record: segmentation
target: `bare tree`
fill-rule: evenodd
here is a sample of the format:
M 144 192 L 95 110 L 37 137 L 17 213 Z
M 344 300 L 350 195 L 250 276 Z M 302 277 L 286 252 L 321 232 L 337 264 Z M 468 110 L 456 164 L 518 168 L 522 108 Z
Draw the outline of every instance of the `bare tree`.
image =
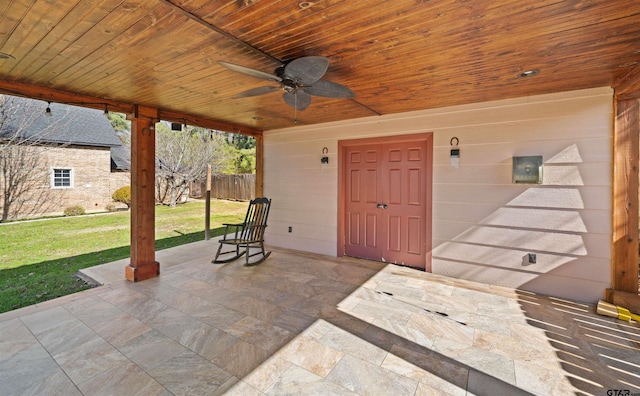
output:
M 49 187 L 50 169 L 45 159 L 45 153 L 51 146 L 51 136 L 66 124 L 69 120 L 65 118 L 63 108 L 58 108 L 56 117 L 47 117 L 45 110 L 49 105 L 45 102 L 31 100 L 4 95 L 0 95 L 0 188 L 1 222 L 19 215 L 24 216 L 45 211 L 50 202 L 48 195 L 50 191 Z M 65 143 L 58 142 L 57 147 Z
M 207 165 L 211 164 L 213 173 L 218 173 L 226 168 L 230 157 L 228 146 L 224 141 L 224 137 L 216 131 L 207 129 L 188 126 L 182 131 L 172 131 L 164 124 L 158 124 L 156 131 L 156 175 L 157 181 L 156 186 L 158 202 L 164 203 L 173 207 L 187 193 L 191 183 L 206 180 Z

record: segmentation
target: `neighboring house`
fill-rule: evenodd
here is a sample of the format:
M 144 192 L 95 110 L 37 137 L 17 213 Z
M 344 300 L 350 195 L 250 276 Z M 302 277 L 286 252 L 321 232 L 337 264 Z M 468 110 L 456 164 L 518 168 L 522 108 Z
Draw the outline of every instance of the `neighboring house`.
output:
M 130 149 L 123 145 L 109 121 L 101 111 L 73 106 L 55 104 L 20 98 L 13 98 L 15 104 L 16 99 L 25 108 L 24 112 L 15 112 L 6 120 L 1 136 L 5 139 L 17 130 L 23 129 L 19 132 L 22 137 L 35 139 L 42 167 L 47 167 L 48 178 L 41 179 L 38 191 L 46 193 L 46 204 L 33 214 L 33 205 L 25 205 L 22 211 L 11 217 L 37 216 L 47 214 L 57 214 L 63 212 L 65 208 L 74 205 L 80 205 L 88 212 L 105 210 L 106 206 L 113 203 L 111 196 L 115 190 L 130 183 L 129 167 L 130 163 Z M 26 124 L 23 118 L 32 116 Z M 51 111 L 45 112 L 48 105 Z M 33 117 L 36 112 L 41 114 Z

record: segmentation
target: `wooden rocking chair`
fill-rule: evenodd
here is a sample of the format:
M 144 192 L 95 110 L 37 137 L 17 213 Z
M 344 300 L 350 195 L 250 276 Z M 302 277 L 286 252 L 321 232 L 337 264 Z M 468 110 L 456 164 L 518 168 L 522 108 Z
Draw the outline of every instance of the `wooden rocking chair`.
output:
M 225 235 L 219 242 L 219 246 L 215 257 L 212 263 L 219 264 L 233 261 L 246 254 L 246 261 L 245 266 L 253 266 L 258 264 L 265 260 L 272 252 L 265 252 L 264 243 L 264 235 L 267 223 L 271 200 L 266 198 L 256 198 L 250 202 L 245 218 L 244 222 L 239 224 L 229 224 L 225 223 Z M 250 262 L 248 258 L 260 255 L 262 256 L 256 261 Z M 222 251 L 225 245 L 231 246 L 230 250 Z M 250 249 L 259 249 L 258 252 L 250 253 Z

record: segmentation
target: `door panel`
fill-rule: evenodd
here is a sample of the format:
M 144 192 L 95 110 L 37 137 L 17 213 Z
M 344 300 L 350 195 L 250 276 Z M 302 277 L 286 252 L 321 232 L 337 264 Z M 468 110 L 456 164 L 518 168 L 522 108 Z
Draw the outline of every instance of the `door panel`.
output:
M 422 169 L 418 168 L 409 168 L 408 171 L 408 184 L 407 203 L 410 205 L 421 205 L 423 201 L 423 196 L 422 192 L 424 188 L 422 181 L 423 179 L 422 173 Z
M 385 235 L 387 248 L 383 253 L 384 261 L 424 268 L 425 264 L 426 244 L 424 228 L 426 228 L 426 183 L 423 170 L 426 166 L 425 160 L 426 142 L 399 142 L 384 144 L 383 149 L 385 153 L 382 163 L 382 179 L 386 188 L 383 192 L 383 199 L 387 206 L 383 211 L 383 220 L 388 226 L 389 233 Z
M 365 194 L 366 198 L 365 202 L 371 204 L 376 203 L 379 197 L 378 190 L 378 186 L 377 181 L 379 177 L 377 169 L 366 169 L 365 184 Z M 372 166 L 371 164 L 367 166 Z
M 357 257 L 373 259 L 380 259 L 381 255 L 380 240 L 380 214 L 376 207 L 381 198 L 381 190 L 378 181 L 381 176 L 379 162 L 382 155 L 381 148 L 377 145 L 364 145 L 348 149 L 345 155 L 346 160 L 345 171 L 347 175 L 345 188 L 348 193 L 347 201 L 345 205 L 345 219 L 349 219 L 346 227 L 347 237 L 345 243 L 345 254 Z
M 360 202 L 360 185 L 361 173 L 362 173 L 360 169 L 352 169 L 350 173 L 349 183 L 351 187 L 349 190 L 350 193 L 349 198 L 351 202 Z
M 428 148 L 426 140 L 414 141 L 372 143 L 345 147 L 344 173 L 348 196 L 345 203 L 345 226 L 347 234 L 344 249 L 346 255 L 386 261 L 425 269 L 427 250 L 427 221 L 427 190 Z
M 423 235 L 422 234 L 422 222 L 420 217 L 407 217 L 408 232 L 407 251 L 408 253 L 417 255 L 421 254 L 421 247 Z
M 402 204 L 403 188 L 407 188 L 407 186 L 403 186 L 402 169 L 398 168 L 391 168 L 387 170 L 386 179 L 386 190 L 385 188 L 387 198 L 384 203 L 391 204 L 400 205 Z
M 351 245 L 356 245 L 356 246 L 360 245 L 360 213 L 354 212 L 349 213 L 349 224 L 347 233 L 348 237 L 348 244 Z
M 368 248 L 372 248 L 376 249 L 378 246 L 378 229 L 379 217 L 377 213 L 366 213 L 366 224 L 364 228 L 365 234 L 366 242 L 365 246 Z
M 388 223 L 387 246 L 386 251 L 389 252 L 399 253 L 401 250 L 402 241 L 401 243 L 401 216 L 388 216 Z M 389 257 L 388 253 L 386 257 Z M 385 259 L 384 255 L 382 259 Z

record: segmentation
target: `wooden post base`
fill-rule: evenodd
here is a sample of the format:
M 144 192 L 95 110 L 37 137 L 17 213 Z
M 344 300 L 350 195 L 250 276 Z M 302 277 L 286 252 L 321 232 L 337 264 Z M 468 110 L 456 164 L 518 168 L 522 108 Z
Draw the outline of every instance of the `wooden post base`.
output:
M 142 281 L 148 279 L 159 276 L 160 272 L 160 263 L 156 261 L 146 265 L 139 265 L 134 267 L 130 264 L 125 267 L 125 276 L 127 280 L 134 282 Z
M 638 294 L 623 292 L 615 290 L 610 289 L 606 289 L 606 301 L 613 304 L 623 307 L 636 314 L 640 314 L 640 295 Z

